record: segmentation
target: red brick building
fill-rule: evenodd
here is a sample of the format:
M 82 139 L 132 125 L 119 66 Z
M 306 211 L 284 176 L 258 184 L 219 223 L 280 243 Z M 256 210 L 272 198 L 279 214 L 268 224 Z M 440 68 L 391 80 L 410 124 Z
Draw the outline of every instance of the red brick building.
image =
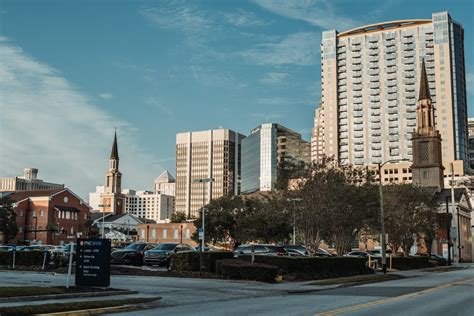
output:
M 193 223 L 150 223 L 146 224 L 141 224 L 137 225 L 138 241 L 142 242 L 161 243 L 184 243 L 193 246 L 199 245 L 191 239 L 192 235 L 196 232 L 196 228 Z
M 67 188 L 40 190 L 30 191 L 16 191 L 7 196 L 14 202 L 13 207 L 17 215 L 16 219 L 19 230 L 14 241 L 16 243 L 29 243 L 40 242 L 44 244 L 59 244 L 62 242 L 67 243 L 73 241 L 79 237 L 84 237 L 88 236 L 88 223 L 90 220 L 90 208 L 86 202 Z

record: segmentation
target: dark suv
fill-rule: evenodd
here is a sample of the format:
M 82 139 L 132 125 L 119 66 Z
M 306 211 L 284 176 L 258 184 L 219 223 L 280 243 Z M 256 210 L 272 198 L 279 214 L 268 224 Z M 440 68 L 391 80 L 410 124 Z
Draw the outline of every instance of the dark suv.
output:
M 274 245 L 258 244 L 251 245 L 247 244 L 248 245 L 242 245 L 238 246 L 234 252 L 234 257 L 238 257 L 241 255 L 250 255 L 252 252 L 252 245 L 254 249 L 254 251 L 253 249 L 255 255 L 279 256 L 286 256 L 289 254 L 288 253 L 283 247 Z
M 143 255 L 145 251 L 152 249 L 156 246 L 156 244 L 146 243 L 132 243 L 126 247 L 112 252 L 111 255 L 111 264 L 122 264 L 143 265 Z
M 195 252 L 194 248 L 187 244 L 169 243 L 164 243 L 158 245 L 154 248 L 145 252 L 144 257 L 144 265 L 155 265 L 164 266 L 168 267 L 170 263 L 170 258 L 172 254 L 182 252 L 191 252 L 189 251 Z

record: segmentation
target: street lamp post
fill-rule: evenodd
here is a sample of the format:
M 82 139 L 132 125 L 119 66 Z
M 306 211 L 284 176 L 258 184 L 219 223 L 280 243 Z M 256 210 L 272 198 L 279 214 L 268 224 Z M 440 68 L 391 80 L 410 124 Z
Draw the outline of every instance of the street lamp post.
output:
M 300 198 L 288 198 L 287 201 L 289 202 L 293 201 L 294 202 L 293 219 L 293 229 L 292 244 L 295 245 L 296 245 L 296 202 L 299 202 L 303 200 Z
M 205 203 L 205 192 L 204 187 L 205 183 L 209 183 L 214 181 L 214 179 L 212 178 L 199 178 L 197 179 L 193 179 L 194 184 L 195 183 L 202 183 L 202 231 L 202 236 L 201 251 L 204 252 L 205 248 L 205 211 L 205 207 L 204 209 Z
M 382 182 L 382 175 L 381 171 L 383 166 L 387 163 L 391 163 L 403 161 L 407 161 L 409 159 L 396 159 L 392 160 L 389 160 L 382 163 L 378 163 L 379 183 L 380 208 L 381 227 L 381 231 L 382 255 L 382 270 L 385 275 L 387 273 L 386 242 L 385 230 L 384 215 L 383 195 Z

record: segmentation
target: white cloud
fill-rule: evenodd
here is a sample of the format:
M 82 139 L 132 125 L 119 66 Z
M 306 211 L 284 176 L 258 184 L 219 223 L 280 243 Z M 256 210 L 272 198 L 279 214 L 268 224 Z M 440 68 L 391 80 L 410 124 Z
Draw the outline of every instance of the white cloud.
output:
M 333 6 L 333 2 L 325 0 L 294 0 L 290 1 L 286 0 L 254 0 L 255 3 L 267 10 L 273 13 L 292 19 L 304 21 L 316 26 L 326 29 L 333 29 L 337 27 L 338 29 L 343 30 L 349 29 L 359 24 L 357 21 L 349 17 L 337 14 Z
M 173 108 L 168 107 L 164 105 L 154 97 L 150 97 L 146 99 L 145 104 L 146 104 L 160 110 L 161 111 L 170 117 L 174 117 L 174 113 L 172 109 Z
M 2 144 L 0 151 L 0 177 L 20 175 L 24 167 L 35 167 L 40 169 L 40 177 L 47 181 L 63 183 L 87 200 L 87 193 L 95 190 L 95 186 L 103 183 L 113 138 L 114 127 L 118 127 L 119 152 L 124 185 L 139 189 L 151 188 L 154 177 L 153 173 L 161 168 L 151 154 L 143 150 L 137 145 L 136 128 L 125 121 L 119 120 L 93 105 L 88 97 L 80 92 L 55 69 L 30 57 L 19 48 L 2 39 L 0 43 L 0 137 Z
M 283 118 L 283 116 L 282 114 L 272 113 L 252 113 L 251 116 L 256 118 L 260 120 L 265 123 L 271 123 L 269 122 L 275 123 L 277 119 Z
M 100 92 L 99 97 L 107 101 L 112 99 L 113 97 L 114 96 L 110 93 L 104 92 L 105 93 L 101 93 Z
M 265 76 L 258 81 L 263 84 L 272 85 L 281 83 L 288 77 L 288 73 L 280 72 L 270 72 L 266 74 L 265 75 Z
M 254 13 L 246 10 L 239 9 L 235 12 L 229 12 L 223 13 L 225 20 L 230 24 L 237 27 L 252 27 L 265 26 L 270 24 L 270 22 L 265 21 L 261 19 Z
M 248 63 L 260 65 L 282 65 L 286 64 L 305 65 L 311 65 L 318 62 L 319 44 L 318 34 L 302 32 L 292 34 L 280 41 L 260 44 L 253 48 L 239 52 L 239 55 Z

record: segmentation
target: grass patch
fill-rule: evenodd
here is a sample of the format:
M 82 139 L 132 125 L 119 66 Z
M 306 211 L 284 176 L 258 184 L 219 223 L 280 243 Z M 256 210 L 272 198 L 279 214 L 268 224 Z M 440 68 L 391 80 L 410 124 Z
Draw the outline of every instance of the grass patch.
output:
M 67 289 L 64 287 L 0 287 L 0 298 L 14 297 L 35 296 L 61 294 L 93 292 L 113 291 L 117 290 L 108 288 L 106 289 L 99 288 L 77 287 L 74 286 Z
M 9 315 L 23 315 L 40 314 L 60 312 L 81 310 L 88 309 L 93 309 L 100 308 L 121 306 L 133 304 L 137 304 L 150 302 L 155 301 L 159 299 L 159 297 L 153 297 L 151 298 L 136 298 L 115 300 L 93 301 L 75 302 L 59 304 L 48 304 L 27 306 L 9 307 L 0 308 L 0 313 L 2 316 Z
M 381 282 L 406 278 L 400 275 L 394 274 L 373 274 L 371 275 L 361 275 L 349 277 L 344 277 L 319 281 L 309 284 L 310 285 L 327 285 L 348 284 L 357 285 L 371 283 Z

